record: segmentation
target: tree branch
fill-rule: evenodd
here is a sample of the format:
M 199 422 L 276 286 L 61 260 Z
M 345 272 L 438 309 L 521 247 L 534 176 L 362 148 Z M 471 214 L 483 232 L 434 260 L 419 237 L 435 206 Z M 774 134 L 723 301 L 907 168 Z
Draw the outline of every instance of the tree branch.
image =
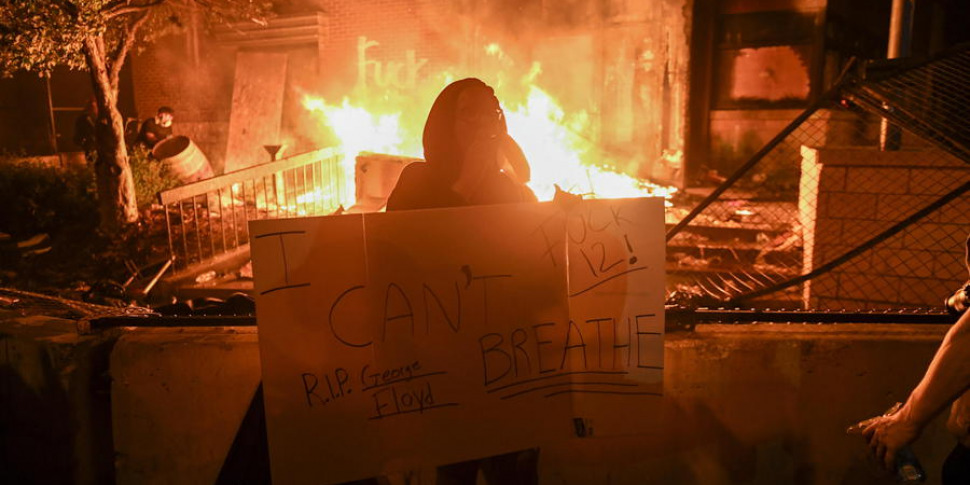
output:
M 143 13 L 166 2 L 168 0 L 150 0 L 142 4 L 132 5 L 128 2 L 118 1 L 111 4 L 105 8 L 104 14 L 106 19 L 110 19 L 125 15 Z
M 104 35 L 98 35 L 95 39 L 95 43 L 96 49 L 95 51 L 101 60 L 107 61 L 107 57 L 104 39 Z
M 119 40 L 115 50 L 112 54 L 110 60 L 110 66 L 109 79 L 113 89 L 117 90 L 120 77 L 120 73 L 128 53 L 135 42 L 137 31 L 145 22 L 148 18 L 151 12 L 146 9 L 141 12 L 134 20 L 128 23 L 123 34 Z
M 86 36 L 83 41 L 83 46 L 82 50 L 87 62 L 90 73 L 92 77 L 92 84 L 95 89 L 95 97 L 99 99 L 98 92 L 106 93 L 110 86 L 105 85 L 106 77 L 106 69 L 104 63 L 104 58 L 101 53 L 98 39 L 92 36 Z

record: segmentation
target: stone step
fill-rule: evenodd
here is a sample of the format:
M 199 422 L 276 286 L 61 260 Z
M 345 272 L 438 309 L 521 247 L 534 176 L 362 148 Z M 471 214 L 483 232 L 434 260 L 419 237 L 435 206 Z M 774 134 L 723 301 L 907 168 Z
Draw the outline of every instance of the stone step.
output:
M 723 266 L 733 267 L 737 266 L 748 267 L 756 263 L 767 264 L 789 267 L 800 267 L 802 263 L 802 252 L 800 248 L 795 248 L 763 251 L 762 248 L 740 245 L 736 246 L 724 245 L 720 246 L 706 245 L 699 245 L 695 246 L 667 246 L 666 257 L 668 264 L 686 268 L 698 267 Z
M 701 239 L 709 241 L 728 241 L 757 242 L 760 235 L 773 239 L 790 231 L 790 226 L 782 225 L 750 224 L 736 223 L 728 221 L 722 224 L 714 225 L 689 225 L 683 229 L 667 244 L 676 243 L 680 240 L 690 240 Z M 675 224 L 666 224 L 667 231 L 673 228 Z

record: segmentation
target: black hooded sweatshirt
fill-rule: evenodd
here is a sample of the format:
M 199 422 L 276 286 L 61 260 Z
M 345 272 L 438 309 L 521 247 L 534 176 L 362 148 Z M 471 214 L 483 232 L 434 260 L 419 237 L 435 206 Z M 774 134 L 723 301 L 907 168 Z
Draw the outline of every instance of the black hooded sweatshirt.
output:
M 483 82 L 472 77 L 449 84 L 439 95 L 433 104 L 424 128 L 423 139 L 425 162 L 409 164 L 403 171 L 387 202 L 387 211 L 400 210 L 457 207 L 463 206 L 536 201 L 536 197 L 528 187 L 500 171 L 489 172 L 484 176 L 473 200 L 468 200 L 452 189 L 452 185 L 458 178 L 465 155 L 461 150 L 457 137 L 474 135 L 455 132 L 459 96 L 466 89 L 473 87 L 482 87 L 492 90 Z M 502 149 L 498 145 L 510 147 L 521 155 L 521 151 L 509 135 L 502 120 L 502 134 L 492 149 Z M 519 160 L 513 157 L 514 170 L 528 180 L 529 167 L 522 155 Z

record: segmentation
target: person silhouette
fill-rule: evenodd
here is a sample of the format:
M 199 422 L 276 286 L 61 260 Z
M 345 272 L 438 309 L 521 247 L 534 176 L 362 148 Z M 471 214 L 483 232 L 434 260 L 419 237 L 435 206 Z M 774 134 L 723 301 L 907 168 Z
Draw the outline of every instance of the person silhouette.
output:
M 387 202 L 387 211 L 453 207 L 501 203 L 532 202 L 537 200 L 533 192 L 525 185 L 531 175 L 528 163 L 520 147 L 508 133 L 503 112 L 492 88 L 479 79 L 467 78 L 452 83 L 443 89 L 432 105 L 424 128 L 423 139 L 425 162 L 409 164 L 403 171 Z
M 424 163 L 412 163 L 405 168 L 388 199 L 386 211 L 455 207 L 509 203 L 534 202 L 538 199 L 525 184 L 532 173 L 520 147 L 508 133 L 504 115 L 492 88 L 479 79 L 467 78 L 452 83 L 444 88 L 432 105 L 423 131 Z M 538 449 L 530 449 L 440 466 L 436 472 L 436 485 L 474 485 L 480 470 L 488 484 L 532 485 L 538 483 Z
M 146 119 L 142 124 L 138 134 L 137 141 L 150 150 L 159 142 L 173 135 L 173 130 L 172 126 L 174 119 L 174 110 L 166 105 L 158 109 L 156 115 L 152 118 Z

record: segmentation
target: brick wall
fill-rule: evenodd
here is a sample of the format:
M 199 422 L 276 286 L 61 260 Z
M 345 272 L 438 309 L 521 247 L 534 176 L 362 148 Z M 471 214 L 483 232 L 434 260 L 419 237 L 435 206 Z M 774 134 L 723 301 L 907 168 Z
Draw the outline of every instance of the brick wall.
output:
M 419 73 L 431 72 L 430 66 L 456 62 L 461 43 L 444 41 L 442 33 L 456 34 L 456 25 L 445 20 L 452 5 L 442 2 L 397 0 L 376 2 L 359 2 L 348 0 L 297 1 L 285 14 L 304 13 L 322 10 L 328 18 L 329 33 L 317 49 L 295 46 L 283 48 L 290 57 L 287 79 L 287 90 L 282 125 L 289 154 L 319 148 L 324 141 L 313 131 L 317 125 L 306 117 L 300 102 L 305 93 L 322 95 L 335 102 L 347 95 L 357 82 L 358 41 L 362 37 L 378 43 L 367 50 L 368 58 L 383 62 L 385 80 L 391 62 L 400 65 L 399 77 L 403 82 L 407 72 L 408 50 L 415 50 L 417 59 L 429 59 Z M 189 32 L 164 37 L 131 59 L 137 116 L 142 119 L 152 116 L 160 105 L 172 106 L 176 112 L 175 133 L 190 136 L 216 167 L 223 167 L 233 95 L 236 49 L 203 36 L 196 61 L 189 40 Z
M 311 95 L 323 98 L 329 105 L 338 105 L 344 97 L 350 97 L 353 105 L 362 106 L 372 111 L 397 108 L 402 112 L 420 118 L 425 116 L 433 96 L 444 85 L 437 75 L 460 62 L 461 48 L 469 44 L 455 41 L 463 35 L 463 23 L 454 20 L 447 22 L 455 8 L 450 2 L 411 1 L 397 0 L 361 2 L 348 0 L 319 0 L 312 5 L 326 16 L 328 28 L 326 37 L 316 52 L 290 51 L 282 125 L 282 141 L 294 152 L 307 151 L 336 143 L 328 131 L 320 127 L 320 114 L 307 112 L 302 103 L 304 96 Z M 370 100 L 373 106 L 366 106 L 361 102 Z M 423 126 L 423 119 L 413 124 Z M 362 61 L 364 76 L 360 75 Z
M 420 69 L 415 81 L 424 81 L 427 73 L 436 72 L 444 65 L 455 63 L 460 59 L 462 45 L 454 40 L 461 34 L 461 21 L 449 20 L 453 7 L 447 2 L 390 0 L 379 2 L 363 2 L 351 0 L 328 0 L 319 3 L 323 5 L 328 16 L 330 28 L 328 41 L 321 51 L 321 55 L 327 67 L 327 75 L 322 79 L 325 92 L 348 92 L 358 81 L 358 42 L 361 37 L 379 43 L 367 49 L 366 54 L 369 59 L 382 61 L 387 72 L 389 62 L 407 63 L 407 50 L 413 50 L 417 58 L 428 59 L 428 64 Z M 394 78 L 407 87 L 407 79 L 404 66 L 397 76 L 388 72 L 382 73 L 387 80 Z M 368 77 L 370 83 L 376 82 L 372 77 Z
M 717 169 L 724 175 L 729 175 L 791 123 L 803 111 L 799 109 L 779 109 L 775 110 L 711 110 L 709 119 L 711 151 L 709 168 Z M 878 121 L 867 120 L 854 113 L 839 110 L 819 109 L 797 132 L 802 142 L 814 146 L 851 146 L 872 145 L 878 142 Z M 799 156 L 795 147 L 791 147 L 792 153 L 779 153 L 786 148 L 783 146 L 774 150 L 771 156 L 787 160 L 796 160 Z M 907 146 L 919 146 L 918 140 L 906 133 L 904 141 Z
M 970 165 L 944 153 L 930 149 L 881 152 L 873 148 L 814 148 L 802 147 L 802 171 L 799 207 L 804 233 L 804 272 L 808 272 L 842 255 L 925 207 L 970 179 Z M 967 280 L 967 271 L 964 265 L 964 242 L 970 229 L 965 215 L 970 212 L 970 196 L 963 195 L 892 237 L 805 285 L 804 302 L 810 308 L 850 309 L 863 308 L 940 307 L 943 300 Z
M 197 62 L 188 48 L 185 35 L 171 35 L 160 39 L 148 49 L 132 57 L 132 73 L 137 115 L 141 120 L 153 116 L 160 106 L 171 106 L 175 111 L 174 134 L 190 136 L 215 167 L 222 167 L 225 150 L 227 127 L 230 111 L 235 57 L 233 51 L 210 42 L 202 45 Z

